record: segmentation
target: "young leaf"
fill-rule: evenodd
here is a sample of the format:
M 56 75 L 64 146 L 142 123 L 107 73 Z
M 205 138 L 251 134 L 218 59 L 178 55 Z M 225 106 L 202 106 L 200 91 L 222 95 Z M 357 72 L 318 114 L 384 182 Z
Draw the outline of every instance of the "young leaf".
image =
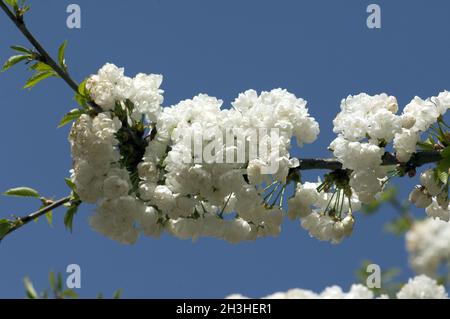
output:
M 79 204 L 72 204 L 68 209 L 64 217 L 64 222 L 66 229 L 70 231 L 71 233 L 73 230 L 73 220 L 78 210 Z
M 60 47 L 58 51 L 58 60 L 61 67 L 65 70 L 67 69 L 64 56 L 65 56 L 65 51 L 67 44 L 67 39 Z
M 63 288 L 63 283 L 62 274 L 60 273 L 58 273 L 56 285 L 56 288 L 58 292 L 62 292 Z
M 11 67 L 20 62 L 29 58 L 31 56 L 29 55 L 14 55 L 16 56 L 11 56 L 4 64 L 2 68 L 1 72 L 3 72 L 7 70 Z
M 84 111 L 80 109 L 73 109 L 62 118 L 58 126 L 58 128 L 60 128 L 73 121 L 74 120 L 78 119 L 83 113 L 84 115 Z
M 87 79 L 86 79 L 84 80 L 80 83 L 80 84 L 78 88 L 78 93 L 83 96 L 86 97 L 87 97 L 88 93 L 86 87 Z
M 71 289 L 67 289 L 62 292 L 62 296 L 65 297 L 73 299 L 75 299 L 79 298 L 78 294 L 73 290 Z
M 123 291 L 122 289 L 117 289 L 119 290 L 116 290 L 113 296 L 113 299 L 120 299 Z
M 14 8 L 14 9 L 18 8 L 18 0 L 5 0 L 7 4 L 8 4 Z
M 27 298 L 32 299 L 39 299 L 39 298 L 38 294 L 34 288 L 33 284 L 32 283 L 29 279 L 30 278 L 24 278 L 24 285 L 26 290 L 26 294 Z
M 75 185 L 69 178 L 65 178 L 66 185 L 73 191 L 77 190 L 75 189 Z
M 56 285 L 56 279 L 55 274 L 52 270 L 49 274 L 49 278 L 50 288 L 53 293 L 56 294 L 57 290 Z
M 394 234 L 395 235 L 402 235 L 408 231 L 411 228 L 412 224 L 410 220 L 406 217 L 400 217 L 393 220 L 393 221 L 385 225 L 386 230 Z
M 41 81 L 47 78 L 55 75 L 54 71 L 45 71 L 43 72 L 38 72 L 29 78 L 27 82 L 23 88 L 31 88 L 33 87 Z
M 446 157 L 442 159 L 438 164 L 435 171 L 435 175 L 436 179 L 444 184 L 446 184 L 448 180 L 449 176 L 450 162 L 450 157 Z
M 444 148 L 441 153 L 441 156 L 445 159 L 450 159 L 450 146 L 445 148 Z
M 0 219 L 0 239 L 2 239 L 9 231 L 11 227 L 11 223 L 7 220 L 6 219 L 2 219 L 1 221 Z
M 12 49 L 18 52 L 26 53 L 31 55 L 32 54 L 34 53 L 30 50 L 22 46 L 16 45 L 18 46 L 11 46 L 11 50 Z
M 53 72 L 53 71 L 52 67 L 42 62 L 38 62 L 31 66 L 30 69 L 35 70 L 40 72 L 44 72 L 48 71 Z
M 45 216 L 47 221 L 49 225 L 49 226 L 53 226 L 53 212 L 51 211 L 45 214 Z
M 7 196 L 26 197 L 31 197 L 38 198 L 40 197 L 39 193 L 35 190 L 31 188 L 27 187 L 20 187 L 16 188 L 13 188 L 8 190 L 3 194 Z
M 88 102 L 87 98 L 86 98 L 80 94 L 76 93 L 78 94 L 75 94 L 75 99 L 78 104 L 85 109 L 89 108 L 88 107 Z

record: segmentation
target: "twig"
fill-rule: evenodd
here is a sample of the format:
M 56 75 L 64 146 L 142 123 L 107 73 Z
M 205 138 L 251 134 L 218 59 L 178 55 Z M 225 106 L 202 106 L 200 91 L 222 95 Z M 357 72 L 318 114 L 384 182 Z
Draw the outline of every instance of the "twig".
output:
M 37 211 L 23 217 L 19 218 L 15 221 L 15 225 L 8 230 L 8 231 L 0 240 L 2 240 L 8 235 L 15 231 L 34 220 L 63 205 L 70 202 L 72 197 L 71 196 L 67 196 Z
M 61 68 L 58 64 L 48 53 L 31 33 L 26 26 L 22 16 L 16 16 L 8 7 L 2 0 L 0 0 L 0 7 L 21 32 L 39 53 L 41 61 L 45 63 L 51 67 L 69 86 L 73 91 L 79 94 L 78 88 L 79 86 L 70 76 L 66 71 Z M 102 111 L 100 107 L 91 101 L 89 101 L 89 104 L 95 111 L 100 112 Z
M 394 154 L 388 153 L 384 153 L 382 165 L 384 166 L 397 165 L 403 165 L 409 168 L 414 168 L 422 166 L 431 163 L 437 162 L 442 159 L 440 152 L 436 151 L 420 151 L 412 155 L 414 156 L 406 163 L 402 163 L 397 160 Z M 300 170 L 335 170 L 342 169 L 342 164 L 337 160 L 332 158 L 326 159 L 315 158 L 313 159 L 299 159 L 300 165 L 291 169 L 291 171 Z

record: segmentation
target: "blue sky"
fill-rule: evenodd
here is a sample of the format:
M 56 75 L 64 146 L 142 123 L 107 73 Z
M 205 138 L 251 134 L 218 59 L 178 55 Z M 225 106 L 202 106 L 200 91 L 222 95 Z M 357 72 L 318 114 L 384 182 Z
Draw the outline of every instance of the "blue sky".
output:
M 79 82 L 108 61 L 124 67 L 129 76 L 139 72 L 164 74 L 165 106 L 204 92 L 221 98 L 228 104 L 245 89 L 268 90 L 280 86 L 308 100 L 311 114 L 321 123 L 321 134 L 317 143 L 292 151 L 299 157 L 330 156 L 326 148 L 332 138 L 332 121 L 339 109 L 340 100 L 349 94 L 386 92 L 396 96 L 402 106 L 415 95 L 428 97 L 450 87 L 450 3 L 446 1 L 377 1 L 347 0 L 271 1 L 251 0 L 247 1 L 99 0 L 30 0 L 33 8 L 27 18 L 28 26 L 52 53 L 63 41 L 68 39 L 67 60 L 73 77 Z M 93 297 L 100 291 L 109 296 L 118 288 L 124 288 L 124 297 L 149 298 L 220 298 L 235 291 L 256 297 L 298 286 L 318 291 L 329 285 L 338 284 L 347 289 L 355 279 L 354 272 L 364 258 L 372 260 L 385 269 L 395 266 L 403 268 L 402 280 L 410 276 L 403 238 L 394 237 L 383 230 L 383 225 L 397 213 L 387 206 L 374 217 L 358 216 L 353 236 L 338 246 L 312 240 L 298 224 L 286 221 L 281 236 L 233 246 L 214 239 L 201 239 L 194 243 L 165 236 L 159 240 L 143 238 L 134 246 L 123 246 L 92 231 L 86 222 L 93 208 L 84 205 L 75 220 L 73 234 L 66 232 L 63 225 L 63 210 L 55 213 L 54 227 L 50 229 L 43 219 L 12 235 L 0 245 L 0 297 L 24 297 L 22 278 L 28 275 L 39 289 L 46 288 L 48 270 L 63 271 L 69 263 L 80 264 L 82 271 L 82 288 L 77 291 L 82 297 Z M 47 80 L 31 91 L 20 89 L 29 74 L 22 65 L 0 75 L 1 126 L 0 190 L 23 185 L 34 187 L 47 196 L 62 197 L 68 192 L 64 182 L 71 165 L 67 136 L 69 128 L 56 129 L 57 123 L 66 112 L 75 106 L 70 89 L 59 79 Z M 5 61 L 11 54 L 8 45 L 27 43 L 4 15 L 0 13 L 0 58 Z M 34 211 L 38 204 L 31 200 L 0 197 L 0 217 Z M 366 6 L 374 1 L 382 8 L 382 29 L 372 31 L 366 27 Z M 66 28 L 66 6 L 71 3 L 80 4 L 82 12 L 82 29 Z M 406 198 L 414 180 L 395 181 Z

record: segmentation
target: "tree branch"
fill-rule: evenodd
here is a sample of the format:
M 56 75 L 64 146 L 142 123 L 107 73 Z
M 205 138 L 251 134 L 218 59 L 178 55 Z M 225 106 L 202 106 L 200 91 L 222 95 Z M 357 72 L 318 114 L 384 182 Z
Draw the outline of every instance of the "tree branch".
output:
M 69 86 L 75 93 L 79 94 L 78 89 L 78 85 L 63 68 L 61 68 L 58 64 L 48 53 L 36 39 L 31 33 L 26 26 L 22 16 L 18 16 L 11 11 L 7 5 L 1 0 L 0 1 L 0 7 L 21 32 L 33 46 L 39 54 L 42 62 L 43 62 L 50 66 Z M 101 112 L 102 110 L 99 106 L 91 101 L 88 101 L 89 105 L 97 112 Z
M 7 233 L 1 238 L 0 237 L 0 241 L 2 240 L 8 235 L 24 226 L 34 220 L 63 205 L 70 202 L 72 197 L 68 196 L 58 200 L 51 204 L 37 211 L 23 217 L 19 218 L 15 221 L 15 225 L 9 229 Z
M 403 165 L 408 168 L 414 168 L 422 166 L 426 164 L 437 162 L 442 159 L 440 151 L 420 151 L 415 153 L 407 163 L 402 163 L 397 160 L 394 154 L 386 152 L 383 157 L 382 166 L 396 165 Z M 299 159 L 300 165 L 290 170 L 313 170 L 317 169 L 328 170 L 335 170 L 342 169 L 342 163 L 341 163 L 335 159 L 322 159 L 316 158 L 314 159 Z

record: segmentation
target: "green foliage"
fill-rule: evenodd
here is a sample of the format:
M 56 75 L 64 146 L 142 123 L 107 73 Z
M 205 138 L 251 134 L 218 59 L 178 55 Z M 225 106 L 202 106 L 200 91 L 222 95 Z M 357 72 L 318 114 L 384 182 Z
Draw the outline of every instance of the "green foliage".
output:
M 85 113 L 85 111 L 81 109 L 73 109 L 65 115 L 61 120 L 58 126 L 58 128 L 60 128 L 72 122 L 73 121 L 78 119 L 81 115 Z
M 71 194 L 71 198 L 70 202 L 65 205 L 68 208 L 64 217 L 64 222 L 66 229 L 70 231 L 71 233 L 73 230 L 73 220 L 75 216 L 78 211 L 78 209 L 82 202 L 79 197 L 76 191 L 75 186 L 75 185 L 70 179 L 66 178 L 65 181 L 66 183 L 72 191 Z
M 417 144 L 419 148 L 423 150 L 427 150 L 430 151 L 435 150 L 436 141 L 432 138 L 434 137 L 429 136 L 425 141 L 419 141 Z
M 412 225 L 413 220 L 410 214 L 409 207 L 409 203 L 407 200 L 403 203 L 399 202 L 397 198 L 398 190 L 394 187 L 392 187 L 387 189 L 378 196 L 378 198 L 367 204 L 363 205 L 362 212 L 370 216 L 380 210 L 381 206 L 386 203 L 391 205 L 395 209 L 397 210 L 400 216 L 396 217 L 385 225 L 385 230 L 397 236 L 402 235 L 410 229 Z
M 70 289 L 64 289 L 62 274 L 58 273 L 56 276 L 54 272 L 50 272 L 49 275 L 50 291 L 54 299 L 74 299 L 78 298 L 78 294 L 74 290 Z M 35 289 L 32 283 L 29 278 L 24 278 L 24 283 L 26 294 L 27 299 L 48 299 L 50 294 L 46 289 L 40 295 Z
M 32 283 L 29 278 L 27 278 L 27 277 L 23 279 L 24 284 L 26 293 L 26 297 L 29 299 L 38 299 L 39 297 L 39 296 L 34 287 Z
M 16 16 L 21 17 L 30 9 L 30 6 L 25 4 L 26 0 L 20 0 L 22 1 L 16 0 L 5 0 L 6 3 L 12 7 Z
M 78 211 L 79 205 L 81 204 L 75 204 L 71 203 L 67 208 L 68 208 L 66 213 L 64 217 L 64 222 L 66 229 L 70 231 L 71 233 L 73 230 L 73 221 L 74 217 Z
M 10 220 L 5 219 L 1 219 L 0 222 L 0 240 L 4 238 L 8 233 L 13 225 Z
M 363 206 L 362 211 L 367 214 L 372 214 L 376 212 L 380 207 L 383 203 L 389 202 L 396 198 L 397 194 L 398 193 L 396 187 L 392 187 L 387 189 L 381 193 L 378 199 L 376 199 L 369 203 Z
M 40 198 L 38 191 L 28 187 L 17 187 L 19 188 L 14 188 L 7 190 L 4 194 L 4 195 L 9 196 L 23 197 L 27 197 Z
M 438 163 L 434 171 L 435 175 L 436 181 L 440 182 L 445 185 L 448 183 L 450 164 L 450 147 L 446 147 L 441 153 L 442 158 Z
M 41 209 L 42 209 L 50 205 L 50 204 L 54 202 L 44 197 L 41 197 L 38 191 L 32 188 L 26 187 L 16 187 L 18 188 L 14 188 L 7 190 L 4 194 L 5 196 L 24 197 L 31 198 L 35 198 L 40 199 L 40 200 L 42 204 L 40 208 Z M 53 220 L 53 213 L 54 212 L 50 211 L 45 215 L 47 221 L 50 226 L 52 226 Z M 0 239 L 3 237 L 0 231 Z M 37 221 L 38 219 L 34 220 Z
M 22 61 L 27 60 L 28 60 L 32 57 L 31 56 L 27 54 L 28 55 L 15 55 L 10 57 L 3 65 L 1 72 L 3 72 Z
M 50 272 L 48 277 L 50 288 L 38 293 L 34 287 L 30 279 L 27 277 L 23 279 L 26 294 L 26 298 L 31 299 L 78 299 L 79 295 L 72 289 L 67 288 L 67 289 L 64 288 L 63 277 L 61 273 Z M 113 293 L 113 299 L 120 299 L 122 294 L 122 289 L 119 289 Z M 97 294 L 97 299 L 102 299 L 104 298 L 102 293 Z
M 58 53 L 58 62 L 61 68 L 66 72 L 67 72 L 67 66 L 65 62 L 65 51 L 68 41 L 67 43 L 67 39 L 59 48 Z
M 87 78 L 79 85 L 77 92 L 78 91 L 75 95 L 75 99 L 78 104 L 84 109 L 86 110 L 89 109 L 89 101 L 90 103 L 89 93 L 86 87 Z
M 54 70 L 49 70 L 47 71 L 38 71 L 29 78 L 23 88 L 26 89 L 26 88 L 30 89 L 32 88 L 40 82 L 45 79 L 53 76 L 57 76 L 56 72 L 52 71 Z
M 390 222 L 389 222 L 385 225 L 385 229 L 389 232 L 399 236 L 405 234 L 411 227 L 413 223 L 413 221 L 407 216 L 401 216 L 397 218 L 396 218 Z
M 33 51 L 29 49 L 19 45 L 14 45 L 16 46 L 11 46 L 11 50 L 12 49 L 18 52 L 25 53 L 32 55 L 33 53 Z
M 18 4 L 18 0 L 5 0 L 6 3 L 10 5 L 10 6 L 14 8 L 18 8 L 19 2 Z
M 122 295 L 123 291 L 122 289 L 118 289 L 113 295 L 113 299 L 120 299 Z

